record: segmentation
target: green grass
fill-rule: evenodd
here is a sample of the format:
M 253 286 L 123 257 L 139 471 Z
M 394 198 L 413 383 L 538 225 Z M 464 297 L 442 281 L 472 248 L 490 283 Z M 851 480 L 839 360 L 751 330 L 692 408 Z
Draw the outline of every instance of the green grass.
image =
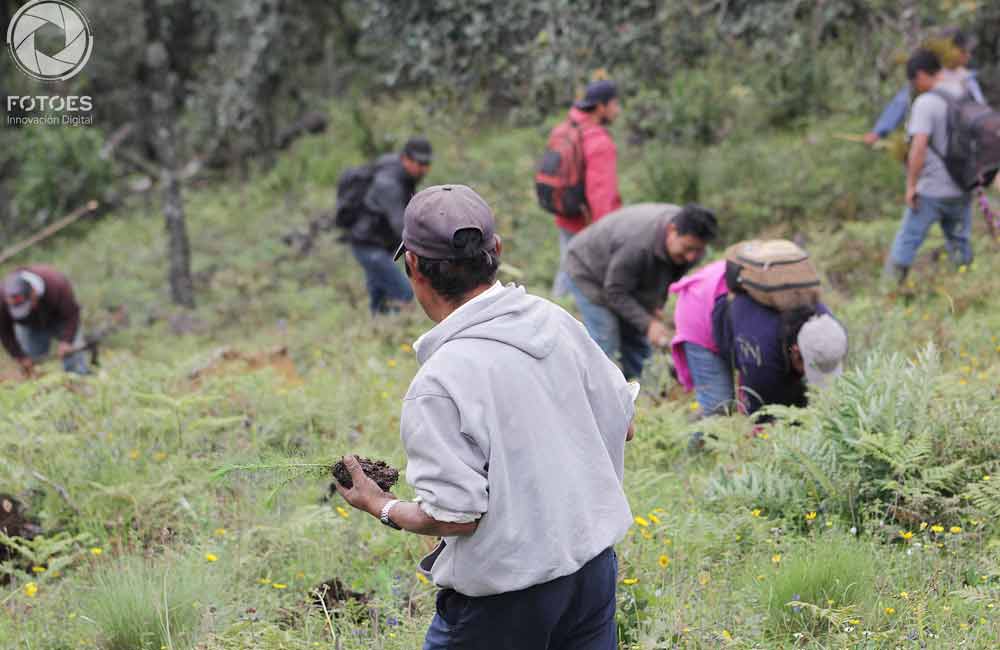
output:
M 337 171 L 361 160 L 349 111 L 333 106 L 330 134 L 303 139 L 272 169 L 186 192 L 199 303 L 189 335 L 171 331 L 161 218 L 139 204 L 96 223 L 77 239 L 58 240 L 31 256 L 70 271 L 92 327 L 106 305 L 127 305 L 133 324 L 108 340 L 100 374 L 83 380 L 65 377 L 51 363 L 40 381 L 0 383 L 0 488 L 21 495 L 52 536 L 33 550 L 48 571 L 9 565 L 12 580 L 1 593 L 0 648 L 200 648 L 418 648 L 434 608 L 434 590 L 413 572 L 427 541 L 390 531 L 371 518 L 324 501 L 329 477 L 286 465 L 332 463 L 343 453 L 360 453 L 406 466 L 398 431 L 399 403 L 417 367 L 410 345 L 430 324 L 417 310 L 375 323 L 367 316 L 362 275 L 347 250 L 329 235 L 308 258 L 294 257 L 279 237 L 330 206 Z M 690 395 L 673 402 L 652 397 L 670 385 L 662 359 L 654 360 L 627 455 L 626 490 L 635 514 L 643 519 L 620 545 L 619 626 L 623 648 L 792 648 L 997 647 L 1000 642 L 1000 532 L 998 528 L 1000 315 L 993 299 L 1000 256 L 976 222 L 977 263 L 962 272 L 922 257 L 905 296 L 879 291 L 877 274 L 899 218 L 897 164 L 833 136 L 861 125 L 837 116 L 785 133 L 737 133 L 698 156 L 698 200 L 717 209 L 730 238 L 754 232 L 803 236 L 828 280 L 827 301 L 851 331 L 850 375 L 795 419 L 756 438 L 743 417 L 721 418 L 696 425 L 710 437 L 706 454 L 688 455 Z M 531 292 L 546 294 L 558 255 L 552 222 L 536 207 L 529 178 L 544 129 L 428 121 L 405 99 L 369 110 L 378 132 L 404 134 L 424 128 L 435 143 L 437 162 L 427 183 L 461 180 L 479 190 L 496 209 L 508 261 Z M 618 134 L 622 189 L 627 202 L 663 198 L 693 176 L 673 167 L 669 148 L 631 146 Z M 370 617 L 321 612 L 307 605 L 309 588 L 334 577 L 371 596 Z M 222 346 L 265 358 L 284 345 L 296 374 L 266 363 L 257 370 L 235 361 L 194 381 L 191 372 L 210 363 Z M 255 466 L 218 477 L 220 467 Z M 939 470 L 963 462 L 947 477 Z M 800 612 L 786 607 L 798 595 Z M 923 250 L 940 244 L 936 233 Z

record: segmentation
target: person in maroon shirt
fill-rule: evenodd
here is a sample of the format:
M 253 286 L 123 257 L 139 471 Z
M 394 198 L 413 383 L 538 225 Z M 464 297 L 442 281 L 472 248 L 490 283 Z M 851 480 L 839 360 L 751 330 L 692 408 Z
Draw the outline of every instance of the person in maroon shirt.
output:
M 32 265 L 17 269 L 6 276 L 0 293 L 3 303 L 0 313 L 0 342 L 6 350 L 19 364 L 26 375 L 30 376 L 36 363 L 48 354 L 52 339 L 58 340 L 57 353 L 66 371 L 81 374 L 89 373 L 83 349 L 84 340 L 80 319 L 80 308 L 75 298 L 71 284 L 65 275 L 52 267 L 44 265 Z

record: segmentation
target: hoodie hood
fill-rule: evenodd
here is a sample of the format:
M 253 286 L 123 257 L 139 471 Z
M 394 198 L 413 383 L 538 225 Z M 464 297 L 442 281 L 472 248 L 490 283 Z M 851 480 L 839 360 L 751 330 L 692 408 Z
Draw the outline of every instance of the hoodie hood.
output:
M 556 345 L 558 328 L 554 313 L 543 300 L 527 293 L 524 288 L 512 284 L 505 286 L 497 285 L 463 305 L 417 340 L 414 345 L 418 361 L 422 365 L 442 346 L 449 341 L 461 339 L 479 339 L 496 341 L 518 349 L 537 359 L 548 357 Z

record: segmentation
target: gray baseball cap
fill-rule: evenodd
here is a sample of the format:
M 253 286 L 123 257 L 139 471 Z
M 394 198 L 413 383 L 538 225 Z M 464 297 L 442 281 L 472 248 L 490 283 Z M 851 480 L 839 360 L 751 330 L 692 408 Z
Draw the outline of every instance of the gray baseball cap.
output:
M 415 195 L 405 209 L 402 241 L 395 254 L 394 261 L 398 259 L 408 250 L 425 259 L 458 259 L 474 257 L 484 252 L 495 252 L 497 244 L 494 216 L 491 209 L 481 196 L 466 185 L 441 185 L 426 188 Z M 466 229 L 478 230 L 482 235 L 481 243 L 474 247 L 458 247 L 455 237 L 456 233 Z
M 843 372 L 843 360 L 848 350 L 847 334 L 843 326 L 828 313 L 812 318 L 803 325 L 797 337 L 797 341 L 803 360 L 806 380 L 808 384 L 824 388 Z

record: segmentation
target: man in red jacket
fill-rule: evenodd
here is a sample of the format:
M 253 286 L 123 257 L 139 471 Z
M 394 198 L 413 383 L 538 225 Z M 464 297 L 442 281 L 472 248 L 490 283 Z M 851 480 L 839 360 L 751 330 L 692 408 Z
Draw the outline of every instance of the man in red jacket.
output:
M 585 181 L 586 213 L 582 218 L 556 215 L 555 222 L 559 232 L 560 254 L 560 268 L 565 257 L 568 245 L 573 236 L 589 225 L 621 207 L 622 203 L 618 187 L 616 146 L 606 127 L 616 119 L 620 111 L 616 85 L 611 80 L 602 80 L 589 83 L 583 99 L 575 103 L 569 112 L 569 119 L 580 125 L 585 169 Z M 560 269 L 553 285 L 553 294 L 558 297 L 569 294 L 568 276 Z
M 52 339 L 58 339 L 58 354 L 66 371 L 81 374 L 89 372 L 82 347 L 84 343 L 83 331 L 80 322 L 80 308 L 76 300 L 70 283 L 66 276 L 54 268 L 44 265 L 31 265 L 12 272 L 5 278 L 0 294 L 3 304 L 0 308 L 0 343 L 19 364 L 27 377 L 32 374 L 34 364 L 48 354 Z

